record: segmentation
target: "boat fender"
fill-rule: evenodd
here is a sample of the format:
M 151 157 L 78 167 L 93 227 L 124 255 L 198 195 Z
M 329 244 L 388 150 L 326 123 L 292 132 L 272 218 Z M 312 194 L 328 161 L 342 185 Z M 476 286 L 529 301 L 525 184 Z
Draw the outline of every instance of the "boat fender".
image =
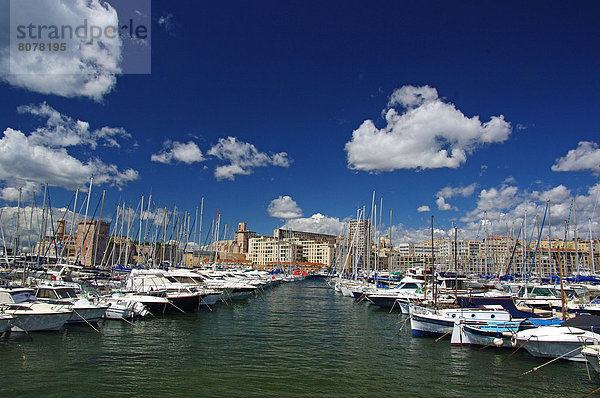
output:
M 504 344 L 504 340 L 500 338 L 494 338 L 493 342 L 496 347 L 500 347 Z
M 511 337 L 511 345 L 514 347 L 516 347 L 517 343 L 516 334 L 513 333 Z

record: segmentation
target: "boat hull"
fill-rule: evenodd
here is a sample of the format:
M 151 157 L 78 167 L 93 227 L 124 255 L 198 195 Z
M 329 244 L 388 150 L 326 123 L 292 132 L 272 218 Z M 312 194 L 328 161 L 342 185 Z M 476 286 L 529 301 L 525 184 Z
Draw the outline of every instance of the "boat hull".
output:
M 414 314 L 411 314 L 411 327 L 413 336 L 443 336 L 451 333 L 455 322 L 446 320 Z
M 60 330 L 71 316 L 73 312 L 69 311 L 50 313 L 24 313 L 16 311 L 12 314 L 15 318 L 11 331 L 22 332 L 53 331 Z
M 77 323 L 95 323 L 104 317 L 105 314 L 108 307 L 104 306 L 93 306 L 89 307 L 74 308 L 72 315 L 66 323 L 72 324 Z

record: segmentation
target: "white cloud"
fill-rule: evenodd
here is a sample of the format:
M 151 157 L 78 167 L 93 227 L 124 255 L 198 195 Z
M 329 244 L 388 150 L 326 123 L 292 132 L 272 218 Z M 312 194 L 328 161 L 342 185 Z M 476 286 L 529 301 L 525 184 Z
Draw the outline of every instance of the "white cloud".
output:
M 420 212 L 427 212 L 431 211 L 430 207 L 426 205 L 421 205 L 423 206 L 418 207 L 417 211 Z
M 512 207 L 513 205 L 521 200 L 518 195 L 518 188 L 514 186 L 503 186 L 498 189 L 493 187 L 488 189 L 482 189 L 479 195 L 479 199 L 477 205 L 478 208 L 484 211 L 495 209 L 506 209 Z
M 10 53 L 8 47 L 0 48 L 0 78 L 14 86 L 45 94 L 52 94 L 67 97 L 88 97 L 98 101 L 116 85 L 116 76 L 122 72 L 119 63 L 122 57 L 122 42 L 118 34 L 111 38 L 106 35 L 91 42 L 90 37 L 80 38 L 75 36 L 66 40 L 67 45 L 65 51 L 14 51 Z M 22 0 L 11 5 L 11 20 L 16 21 L 26 21 L 36 26 L 49 25 L 79 27 L 87 20 L 88 26 L 94 25 L 103 29 L 113 26 L 119 26 L 117 12 L 109 3 L 96 0 Z
M 542 192 L 534 192 L 532 195 L 533 198 L 538 198 L 539 200 L 544 202 L 549 201 L 552 203 L 559 203 L 567 201 L 571 196 L 571 191 L 562 184 L 558 186 Z
M 436 195 L 437 199 L 436 202 L 438 209 L 443 211 L 454 210 L 458 210 L 457 208 L 447 203 L 446 200 L 458 196 L 463 197 L 467 197 L 472 195 L 477 187 L 477 183 L 473 183 L 468 186 L 464 187 L 453 187 L 447 186 L 441 189 Z
M 580 141 L 576 149 L 572 149 L 568 151 L 567 155 L 556 160 L 556 162 L 552 167 L 552 171 L 575 171 L 590 170 L 596 173 L 600 173 L 600 149 L 597 143 L 586 141 Z
M 104 146 L 113 147 L 119 147 L 118 138 L 128 138 L 132 137 L 122 128 L 105 127 L 91 131 L 88 121 L 74 120 L 70 117 L 62 114 L 50 106 L 45 102 L 36 105 L 18 106 L 17 111 L 22 114 L 29 114 L 47 119 L 45 127 L 40 127 L 30 134 L 29 138 L 33 144 L 54 147 L 64 147 L 82 145 L 88 145 L 95 150 L 99 142 L 102 142 Z
M 289 196 L 280 196 L 276 199 L 272 200 L 268 206 L 267 210 L 268 214 L 272 217 L 284 219 L 290 219 L 302 217 L 302 211 L 294 200 Z
M 437 197 L 451 198 L 459 196 L 462 197 L 468 197 L 472 195 L 477 187 L 477 183 L 473 183 L 465 187 L 453 187 L 447 186 L 443 188 L 437 193 Z
M 130 136 L 123 129 L 106 127 L 96 130 L 90 130 L 89 123 L 79 120 L 75 121 L 69 117 L 61 114 L 45 103 L 35 106 L 19 107 L 20 112 L 49 118 L 45 126 L 36 129 L 28 135 L 20 131 L 9 128 L 5 129 L 0 140 L 0 180 L 3 185 L 0 189 L 0 198 L 13 202 L 18 194 L 18 187 L 28 196 L 35 191 L 39 191 L 39 186 L 44 183 L 69 189 L 73 189 L 79 186 L 85 186 L 92 175 L 96 184 L 108 184 L 121 188 L 127 183 L 139 178 L 138 172 L 132 169 L 120 170 L 115 164 L 107 164 L 98 158 L 81 160 L 68 153 L 67 148 L 77 146 L 90 146 L 93 150 L 100 141 L 107 146 L 118 146 L 117 138 Z
M 371 120 L 364 121 L 358 129 L 354 130 L 351 141 L 347 142 L 345 146 L 349 168 L 366 171 L 392 171 L 397 169 L 457 168 L 466 161 L 468 155 L 482 145 L 506 141 L 511 133 L 511 124 L 505 121 L 503 116 L 492 116 L 488 122 L 481 123 L 478 116 L 468 118 L 452 104 L 444 102 L 439 98 L 435 89 L 428 86 L 421 87 L 405 86 L 392 94 L 388 103 L 389 109 L 384 110 L 387 126 L 381 129 L 377 128 Z M 399 113 L 392 107 L 398 105 L 404 108 L 404 113 Z
M 222 166 L 218 166 L 215 170 L 215 176 L 218 180 L 225 179 L 234 180 L 236 175 L 250 175 L 255 167 L 265 167 L 271 165 L 283 167 L 289 167 L 290 161 L 287 156 L 287 153 L 282 152 L 271 155 L 258 151 L 254 145 L 239 141 L 234 137 L 229 137 L 225 138 L 220 138 L 217 144 L 212 147 L 207 153 L 208 155 L 215 156 L 216 158 L 230 162 L 230 164 Z
M 337 218 L 331 217 L 317 213 L 307 218 L 298 218 L 287 221 L 283 227 L 283 228 L 292 229 L 298 231 L 311 232 L 335 235 L 341 235 L 344 233 L 345 223 Z
M 438 209 L 444 211 L 453 210 L 457 210 L 457 209 L 444 201 L 446 200 L 442 197 L 438 197 L 436 201 L 436 203 L 438 207 Z
M 182 162 L 187 164 L 191 164 L 197 162 L 201 162 L 205 160 L 199 147 L 192 140 L 186 143 L 166 141 L 163 145 L 162 151 L 157 154 L 151 154 L 151 161 L 167 164 L 171 164 L 173 162 Z

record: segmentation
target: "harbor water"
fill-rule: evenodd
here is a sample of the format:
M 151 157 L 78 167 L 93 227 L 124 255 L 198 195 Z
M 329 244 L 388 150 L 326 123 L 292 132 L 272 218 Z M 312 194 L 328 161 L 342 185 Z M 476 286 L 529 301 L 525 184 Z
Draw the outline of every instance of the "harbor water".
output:
M 599 387 L 600 377 L 590 368 L 591 381 L 585 364 L 559 360 L 529 374 L 521 374 L 548 361 L 531 357 L 524 349 L 511 356 L 513 349 L 451 347 L 448 339 L 412 338 L 406 317 L 365 303 L 357 303 L 328 289 L 323 280 L 306 280 L 286 284 L 267 290 L 243 303 L 217 304 L 213 310 L 202 310 L 194 314 L 178 314 L 138 321 L 133 325 L 116 321 L 100 321 L 95 332 L 90 326 L 69 326 L 60 332 L 23 334 L 16 333 L 0 338 L 0 396 L 283 396 L 296 397 L 343 396 L 398 397 L 402 396 L 443 397 L 466 396 L 474 397 L 519 396 L 559 397 L 584 396 Z

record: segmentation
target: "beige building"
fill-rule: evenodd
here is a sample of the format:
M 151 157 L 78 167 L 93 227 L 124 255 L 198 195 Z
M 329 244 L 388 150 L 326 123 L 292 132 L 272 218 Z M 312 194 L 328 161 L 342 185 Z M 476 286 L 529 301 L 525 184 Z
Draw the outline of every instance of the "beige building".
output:
M 324 267 L 328 268 L 332 266 L 335 260 L 335 244 L 308 240 L 302 240 L 298 243 L 302 246 L 302 255 L 304 262 L 316 264 L 320 264 Z
M 258 266 L 268 266 L 273 267 L 280 266 L 285 268 L 290 264 L 301 262 L 303 254 L 301 245 L 296 241 L 282 241 L 267 237 L 249 238 L 249 247 L 247 260 Z

